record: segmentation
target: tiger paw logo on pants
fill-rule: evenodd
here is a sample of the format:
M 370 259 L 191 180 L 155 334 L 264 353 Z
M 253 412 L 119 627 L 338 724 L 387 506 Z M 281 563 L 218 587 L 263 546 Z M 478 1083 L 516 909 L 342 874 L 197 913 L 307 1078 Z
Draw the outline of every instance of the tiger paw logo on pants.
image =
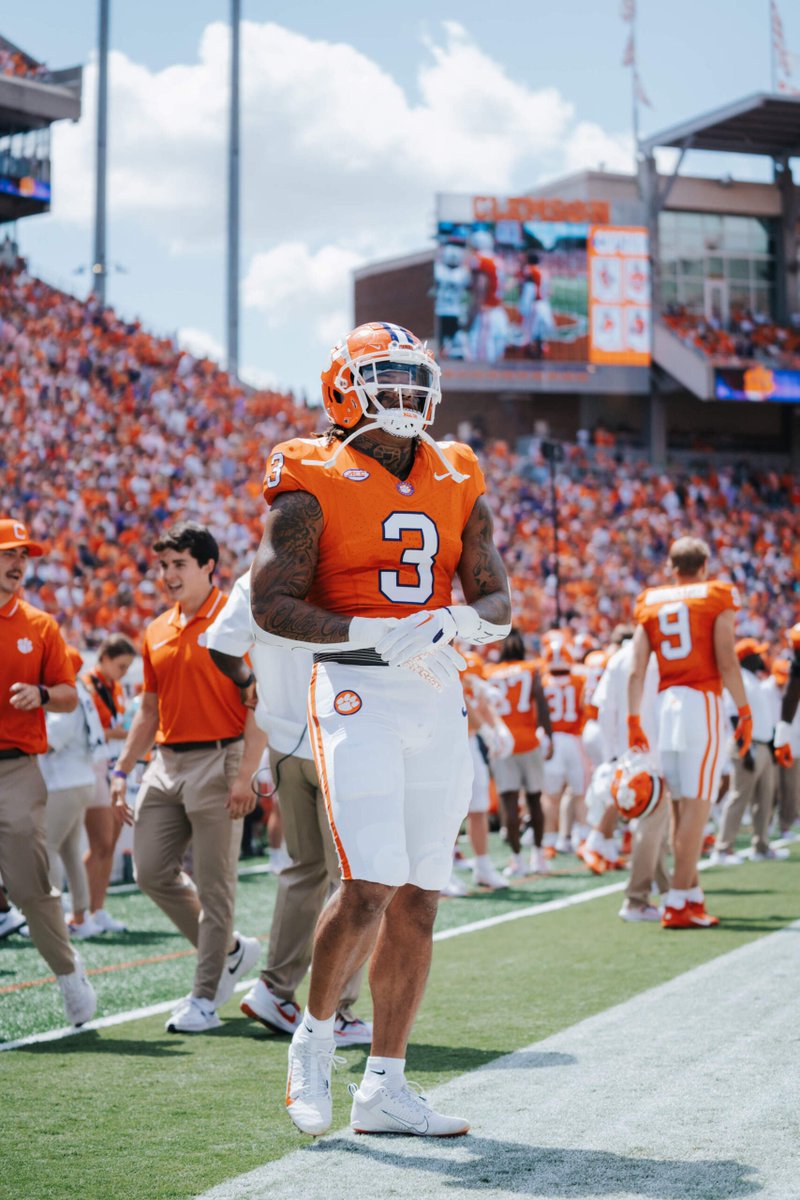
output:
M 359 695 L 353 691 L 345 690 L 338 693 L 334 700 L 334 710 L 341 715 L 352 715 L 360 710 L 362 705 L 362 701 Z
M 34 647 L 32 641 L 28 638 L 18 638 L 17 645 L 18 651 L 23 654 L 28 654 L 32 652 Z

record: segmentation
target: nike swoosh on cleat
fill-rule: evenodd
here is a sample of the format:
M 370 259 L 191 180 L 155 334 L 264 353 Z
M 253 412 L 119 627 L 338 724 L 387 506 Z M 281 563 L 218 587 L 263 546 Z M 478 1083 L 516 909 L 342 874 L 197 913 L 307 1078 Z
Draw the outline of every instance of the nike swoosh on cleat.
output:
M 468 714 L 466 707 L 462 707 L 462 716 L 466 717 Z
M 370 1073 L 383 1076 L 387 1072 L 383 1069 L 379 1070 L 377 1069 L 371 1068 Z
M 398 1116 L 385 1110 L 380 1110 L 389 1118 L 396 1121 L 407 1128 L 417 1133 L 422 1134 L 427 1133 L 429 1125 L 427 1117 L 422 1122 L 412 1123 L 404 1120 Z

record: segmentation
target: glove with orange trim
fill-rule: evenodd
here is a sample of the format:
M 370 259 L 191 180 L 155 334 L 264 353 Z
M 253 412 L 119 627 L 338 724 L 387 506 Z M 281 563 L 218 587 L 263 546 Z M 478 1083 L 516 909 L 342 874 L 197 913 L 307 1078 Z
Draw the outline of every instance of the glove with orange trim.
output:
M 743 759 L 751 747 L 753 734 L 753 722 L 751 710 L 748 704 L 738 708 L 738 721 L 734 731 L 734 739 L 738 748 L 739 757 Z
M 791 733 L 791 725 L 785 721 L 779 721 L 776 728 L 773 745 L 775 761 L 781 766 L 787 768 L 793 766 L 794 758 L 790 743 Z
M 647 752 L 650 748 L 648 739 L 643 729 L 640 716 L 631 714 L 627 717 L 628 734 L 628 744 L 630 749 Z

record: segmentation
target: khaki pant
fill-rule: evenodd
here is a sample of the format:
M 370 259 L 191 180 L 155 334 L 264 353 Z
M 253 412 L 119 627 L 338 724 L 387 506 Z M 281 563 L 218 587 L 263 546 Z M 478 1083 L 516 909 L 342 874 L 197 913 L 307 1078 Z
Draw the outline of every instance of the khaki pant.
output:
M 82 833 L 85 810 L 95 802 L 96 784 L 48 791 L 45 819 L 46 843 L 50 865 L 49 874 L 51 887 L 61 893 L 65 872 L 68 880 L 73 913 L 87 910 L 89 906 L 89 886 L 82 853 Z
M 71 975 L 75 969 L 75 962 L 61 906 L 59 893 L 52 891 L 49 876 L 49 865 L 45 839 L 45 808 L 47 792 L 37 759 L 31 755 L 17 759 L 0 761 L 0 872 L 11 899 L 25 915 L 33 943 L 56 975 Z
M 775 764 L 769 747 L 763 742 L 754 742 L 752 746 L 754 769 L 749 771 L 738 757 L 734 760 L 732 786 L 723 803 L 720 833 L 716 843 L 716 849 L 728 853 L 734 850 L 735 842 L 745 810 L 749 804 L 751 810 L 753 831 L 752 846 L 757 853 L 766 853 L 769 842 L 769 828 L 775 801 L 776 787 Z
M 777 767 L 778 787 L 778 800 L 780 832 L 784 834 L 792 830 L 793 824 L 797 818 L 800 799 L 800 759 L 796 758 L 793 764 L 790 768 Z
M 136 877 L 141 890 L 157 904 L 198 951 L 193 994 L 209 1000 L 214 998 L 231 940 L 242 820 L 233 821 L 224 807 L 241 761 L 244 743 L 240 740 L 220 749 L 204 749 L 180 753 L 164 748 L 158 750 L 145 772 L 136 801 L 133 854 Z M 182 861 L 190 840 L 192 847 L 193 881 L 182 871 Z
M 294 1000 L 296 989 L 307 972 L 311 959 L 316 923 L 326 901 L 340 883 L 339 865 L 314 762 L 294 756 L 285 757 L 270 749 L 270 767 L 273 778 L 277 783 L 285 839 L 292 864 L 279 875 L 277 896 L 270 937 L 267 967 L 261 973 L 262 980 L 283 1000 Z M 348 1020 L 352 1018 L 352 1007 L 359 993 L 364 970 L 363 965 L 345 985 L 338 1009 Z
M 667 854 L 670 812 L 670 801 L 666 793 L 654 811 L 638 821 L 633 837 L 630 877 L 626 889 L 626 897 L 633 905 L 642 906 L 650 904 L 653 885 L 664 896 L 669 889 L 669 875 L 667 869 Z

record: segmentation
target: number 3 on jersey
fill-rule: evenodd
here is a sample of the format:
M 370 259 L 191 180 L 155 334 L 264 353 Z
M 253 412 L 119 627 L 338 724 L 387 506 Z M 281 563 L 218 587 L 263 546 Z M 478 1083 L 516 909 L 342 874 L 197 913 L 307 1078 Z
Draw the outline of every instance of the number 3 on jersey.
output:
M 399 542 L 403 540 L 404 534 L 412 532 L 421 535 L 421 546 L 404 548 L 400 557 L 401 563 L 414 568 L 417 578 L 417 583 L 401 583 L 399 571 L 381 569 L 379 577 L 380 591 L 386 598 L 395 603 L 424 605 L 434 594 L 433 568 L 439 548 L 439 534 L 434 521 L 424 513 L 404 512 L 393 512 L 382 522 L 383 541 Z
M 686 658 L 692 650 L 691 630 L 688 607 L 682 600 L 671 603 L 663 604 L 658 611 L 658 622 L 660 631 L 664 636 L 659 649 L 664 659 L 674 661 Z

